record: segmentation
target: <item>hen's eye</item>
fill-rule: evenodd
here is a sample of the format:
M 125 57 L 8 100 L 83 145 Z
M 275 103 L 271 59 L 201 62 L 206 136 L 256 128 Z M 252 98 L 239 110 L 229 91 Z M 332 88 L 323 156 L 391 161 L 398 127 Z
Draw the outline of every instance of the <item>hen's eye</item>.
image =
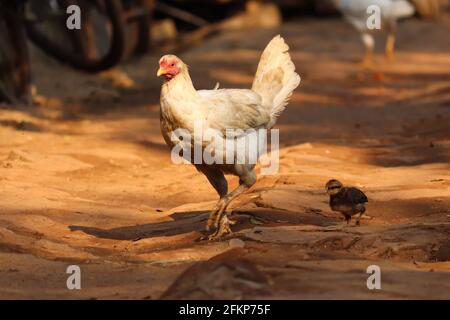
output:
M 170 65 L 173 67 L 176 65 L 173 63 Z

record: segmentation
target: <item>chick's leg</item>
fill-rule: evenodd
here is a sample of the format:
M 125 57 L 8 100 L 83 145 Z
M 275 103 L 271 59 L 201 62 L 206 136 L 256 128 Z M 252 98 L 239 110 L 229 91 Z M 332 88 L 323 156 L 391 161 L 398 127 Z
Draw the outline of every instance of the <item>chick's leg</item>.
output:
M 344 216 L 344 226 L 348 226 L 350 223 L 351 218 L 351 214 L 349 213 L 345 213 Z
M 243 174 L 240 177 L 240 185 L 234 190 L 228 194 L 223 198 L 219 201 L 220 207 L 216 213 L 214 219 L 208 220 L 208 225 L 213 223 L 216 227 L 216 232 L 208 237 L 209 240 L 213 240 L 221 237 L 224 235 L 231 233 L 230 225 L 234 224 L 235 222 L 228 219 L 227 215 L 224 213 L 228 205 L 235 199 L 240 195 L 249 189 L 256 181 L 256 173 L 252 170 L 244 170 Z
M 361 218 L 365 211 L 365 208 L 362 204 L 359 209 L 359 214 L 357 218 L 355 224 L 357 225 L 355 226 L 360 226 L 360 222 Z

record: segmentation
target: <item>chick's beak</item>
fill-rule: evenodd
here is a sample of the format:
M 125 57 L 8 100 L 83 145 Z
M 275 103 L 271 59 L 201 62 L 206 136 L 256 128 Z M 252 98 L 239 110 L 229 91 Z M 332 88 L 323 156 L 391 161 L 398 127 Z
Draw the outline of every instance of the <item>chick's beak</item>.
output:
M 166 74 L 166 70 L 160 67 L 157 72 L 157 77 L 159 77 Z

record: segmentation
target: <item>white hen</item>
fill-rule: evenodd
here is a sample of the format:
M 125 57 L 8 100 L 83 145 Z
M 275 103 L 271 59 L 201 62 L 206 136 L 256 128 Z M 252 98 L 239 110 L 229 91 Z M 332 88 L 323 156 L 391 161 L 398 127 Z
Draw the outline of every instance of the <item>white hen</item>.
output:
M 372 35 L 373 30 L 369 30 L 367 26 L 367 21 L 370 15 L 367 11 L 368 7 L 374 5 L 381 9 L 380 10 L 382 28 L 386 28 L 388 34 L 385 49 L 386 57 L 390 60 L 392 60 L 394 51 L 395 35 L 397 20 L 401 18 L 405 18 L 413 15 L 415 11 L 413 6 L 407 0 L 333 0 L 336 6 L 341 12 L 346 20 L 356 28 L 361 34 L 362 40 L 365 46 L 365 55 L 363 61 L 365 65 L 371 64 L 375 42 L 375 41 Z
M 261 57 L 252 87 L 252 89 L 230 89 L 196 90 L 190 78 L 187 65 L 174 55 L 165 55 L 160 59 L 159 64 L 158 76 L 164 75 L 165 80 L 162 86 L 160 102 L 161 108 L 161 130 L 166 143 L 172 148 L 180 142 L 172 141 L 172 133 L 178 129 L 183 129 L 189 132 L 193 138 L 198 133 L 193 131 L 197 124 L 201 123 L 203 133 L 210 129 L 223 134 L 230 130 L 244 130 L 232 136 L 231 141 L 247 138 L 249 134 L 254 134 L 251 129 L 258 131 L 271 128 L 275 123 L 278 116 L 286 106 L 293 91 L 300 84 L 300 77 L 295 71 L 295 67 L 288 52 L 289 48 L 282 37 L 276 36 L 268 44 Z M 206 176 L 221 198 L 211 213 L 207 223 L 207 230 L 215 225 L 217 231 L 208 238 L 213 239 L 231 232 L 229 225 L 230 221 L 224 212 L 230 202 L 252 186 L 256 181 L 256 175 L 254 171 L 255 161 L 250 161 L 261 154 L 261 144 L 266 142 L 250 140 L 259 145 L 255 149 L 253 145 L 248 146 L 254 151 L 248 152 L 239 152 L 242 145 L 236 144 L 236 150 L 232 149 L 232 163 L 226 158 L 230 151 L 228 147 L 214 149 L 214 159 L 223 159 L 212 163 L 195 163 L 196 168 Z M 239 177 L 239 185 L 236 189 L 229 193 L 224 173 L 234 174 Z M 194 139 L 193 145 L 200 145 L 203 151 L 211 141 Z M 220 144 L 215 140 L 216 145 L 225 145 L 230 136 L 221 136 L 214 139 L 223 139 Z M 185 155 L 192 163 L 193 158 Z

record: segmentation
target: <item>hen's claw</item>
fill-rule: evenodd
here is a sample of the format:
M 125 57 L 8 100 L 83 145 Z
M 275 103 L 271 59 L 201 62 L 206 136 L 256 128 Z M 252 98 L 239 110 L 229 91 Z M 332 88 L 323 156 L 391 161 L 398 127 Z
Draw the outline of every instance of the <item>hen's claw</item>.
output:
M 226 208 L 227 202 L 225 198 L 223 198 L 219 200 L 219 201 L 211 212 L 208 219 L 206 227 L 206 231 L 210 231 L 213 226 L 217 229 L 218 228 L 221 217 Z
M 218 226 L 215 232 L 207 237 L 207 240 L 211 241 L 212 240 L 216 240 L 228 234 L 232 234 L 233 233 L 230 227 L 230 225 L 234 225 L 236 222 L 232 220 L 228 219 L 227 215 L 223 214 L 220 219 Z
M 218 215 L 218 211 L 220 207 L 219 208 L 219 204 L 217 204 L 211 212 L 208 218 L 207 222 L 206 227 L 205 226 L 206 231 L 210 231 L 212 226 L 214 225 Z

